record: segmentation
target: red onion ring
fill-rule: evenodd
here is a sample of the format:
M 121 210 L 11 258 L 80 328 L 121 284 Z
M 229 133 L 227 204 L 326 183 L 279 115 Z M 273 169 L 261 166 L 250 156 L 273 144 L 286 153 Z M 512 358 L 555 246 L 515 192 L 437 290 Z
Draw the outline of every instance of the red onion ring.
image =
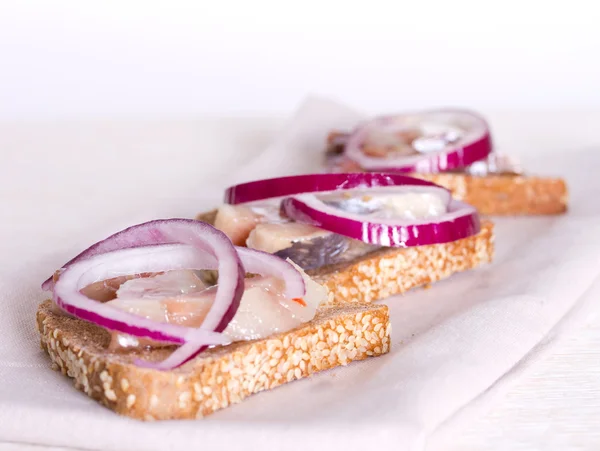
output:
M 169 219 L 152 221 L 127 228 L 90 247 L 64 265 L 64 270 L 56 283 L 60 285 L 58 291 L 54 285 L 54 299 L 57 305 L 73 315 L 125 333 L 132 333 L 149 337 L 161 337 L 170 341 L 195 341 L 204 335 L 204 331 L 221 332 L 226 328 L 238 309 L 243 292 L 245 272 L 237 252 L 227 236 L 215 228 L 203 222 L 185 219 Z M 73 290 L 73 283 L 78 282 L 75 277 L 82 268 L 78 266 L 69 272 L 71 267 L 90 258 L 113 251 L 129 249 L 135 247 L 173 243 L 190 244 L 200 256 L 212 256 L 218 263 L 219 274 L 226 282 L 218 285 L 214 302 L 201 327 L 203 331 L 190 334 L 189 329 L 185 329 L 183 338 L 180 334 L 181 330 L 169 327 L 168 332 L 162 333 L 156 330 L 156 323 L 149 324 L 134 315 L 128 316 L 114 315 L 99 323 L 105 313 L 112 314 L 104 309 L 98 310 L 98 303 Z M 144 362 L 143 366 L 149 366 L 159 369 L 170 369 L 186 362 L 205 348 L 195 343 L 186 343 L 170 355 L 165 361 L 158 363 Z M 129 275 L 144 271 L 140 269 L 147 266 L 141 260 L 136 260 L 137 266 L 131 265 L 128 269 Z M 51 277 L 41 286 L 46 289 L 52 288 L 54 284 Z M 66 272 L 67 276 L 65 283 L 60 282 Z M 163 269 L 173 266 L 165 263 Z
M 173 244 L 181 241 L 172 236 L 177 227 L 182 233 L 184 229 L 190 229 L 184 234 L 195 233 L 199 237 L 205 235 L 210 236 L 219 235 L 218 242 L 225 243 L 223 239 L 229 240 L 224 234 L 210 225 L 200 221 L 175 218 L 171 219 L 155 220 L 129 227 L 110 236 L 98 242 L 86 249 L 63 265 L 62 269 L 66 268 L 76 262 L 96 255 L 118 250 L 149 245 L 166 244 Z M 42 285 L 42 289 L 51 290 L 53 286 L 53 276 L 50 276 Z M 202 244 L 201 241 L 195 240 L 197 245 L 206 246 L 201 249 L 209 248 L 212 246 Z
M 341 190 L 348 190 L 364 188 L 391 187 L 402 185 L 423 186 L 429 186 L 444 189 L 431 182 L 398 174 L 374 173 L 331 173 L 327 174 L 311 174 L 265 179 L 236 185 L 228 188 L 225 193 L 225 203 L 232 204 L 238 204 L 284 197 L 297 194 Z M 448 190 L 448 198 L 450 195 Z
M 472 112 L 460 110 L 437 110 L 378 117 L 365 123 L 361 123 L 347 139 L 345 143 L 344 155 L 359 164 L 364 170 L 380 172 L 385 171 L 392 171 L 408 173 L 434 173 L 463 168 L 475 162 L 486 158 L 492 150 L 492 141 L 487 123 L 483 118 Z M 393 133 L 412 127 L 421 127 L 425 123 L 431 123 L 442 124 L 446 126 L 452 125 L 463 130 L 466 135 L 459 139 L 454 143 L 447 144 L 443 150 L 395 158 L 378 158 L 365 155 L 362 148 L 370 133 Z
M 246 271 L 263 275 L 273 275 L 284 280 L 286 285 L 286 295 L 292 298 L 305 296 L 305 285 L 302 276 L 291 264 L 270 254 L 243 248 L 235 248 L 224 234 L 208 224 L 198 221 L 183 219 L 153 221 L 128 228 L 92 246 L 64 265 L 60 276 L 55 283 L 50 279 L 43 284 L 52 289 L 54 302 L 65 311 L 79 318 L 119 332 L 182 345 L 161 363 L 137 361 L 138 365 L 160 369 L 171 369 L 186 362 L 210 345 L 225 344 L 228 340 L 218 332 L 225 329 L 237 311 L 243 292 L 243 279 Z M 152 321 L 123 311 L 113 306 L 97 302 L 85 296 L 79 290 L 92 283 L 110 278 L 133 274 L 159 272 L 176 269 L 218 269 L 222 282 L 217 287 L 214 303 L 199 329 Z
M 56 282 L 53 291 L 53 299 L 57 306 L 76 317 L 96 324 L 108 329 L 139 337 L 144 337 L 154 340 L 179 344 L 190 343 L 206 345 L 221 344 L 226 342 L 220 335 L 212 330 L 190 328 L 166 323 L 160 323 L 129 313 L 110 305 L 92 300 L 80 292 L 83 287 L 95 282 L 134 273 L 157 272 L 179 269 L 205 269 L 207 258 L 191 246 L 179 245 L 158 245 L 124 249 L 94 256 L 77 262 L 67 267 Z M 208 259 L 209 264 L 215 259 Z
M 408 247 L 443 243 L 455 241 L 476 234 L 480 231 L 480 224 L 479 217 L 475 208 L 465 203 L 453 200 L 449 203 L 447 213 L 433 218 L 419 220 L 381 219 L 374 221 L 356 214 L 346 213 L 325 204 L 313 194 L 302 194 L 287 198 L 282 201 L 282 210 L 291 218 L 299 222 L 304 222 L 329 231 L 371 244 L 395 247 Z

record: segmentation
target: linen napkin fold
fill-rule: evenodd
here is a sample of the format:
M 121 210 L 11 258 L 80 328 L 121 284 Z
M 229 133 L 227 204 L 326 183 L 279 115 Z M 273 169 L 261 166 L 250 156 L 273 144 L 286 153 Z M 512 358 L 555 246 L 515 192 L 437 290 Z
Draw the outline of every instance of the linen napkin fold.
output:
M 422 449 L 430 433 L 485 392 L 527 356 L 580 301 L 600 274 L 600 240 L 597 236 L 600 216 L 592 214 L 547 218 L 519 218 L 497 221 L 497 262 L 457 276 L 426 289 L 388 299 L 393 326 L 391 351 L 388 355 L 324 373 L 252 397 L 241 404 L 221 411 L 202 421 L 143 423 L 116 416 L 73 389 L 63 376 L 49 370 L 46 356 L 38 349 L 32 324 L 37 303 L 44 298 L 37 287 L 47 264 L 30 259 L 31 272 L 13 271 L 0 279 L 0 327 L 9 337 L 0 343 L 0 440 L 91 449 L 175 449 L 192 446 L 227 450 L 239 445 L 250 450 L 324 448 L 363 449 L 376 443 L 379 449 Z M 212 180 L 213 188 L 195 199 L 199 209 L 215 204 L 223 186 L 251 179 L 319 170 L 325 137 L 331 128 L 350 128 L 362 115 L 332 101 L 315 97 L 307 99 L 274 141 L 249 164 L 231 171 L 231 176 Z M 575 154 L 573 166 L 560 170 L 575 179 L 580 168 L 592 163 L 593 154 Z M 188 195 L 178 185 L 175 175 L 171 178 L 173 195 Z M 17 242 L 26 242 L 16 223 L 12 231 Z M 148 162 L 147 170 L 160 173 L 160 163 Z M 158 199 L 154 208 L 168 210 L 167 203 Z M 17 256 L 2 256 L 4 268 Z M 36 227 L 61 227 L 60 223 L 41 223 Z M 582 206 L 585 200 L 578 196 L 571 201 Z M 77 240 L 85 241 L 85 229 Z

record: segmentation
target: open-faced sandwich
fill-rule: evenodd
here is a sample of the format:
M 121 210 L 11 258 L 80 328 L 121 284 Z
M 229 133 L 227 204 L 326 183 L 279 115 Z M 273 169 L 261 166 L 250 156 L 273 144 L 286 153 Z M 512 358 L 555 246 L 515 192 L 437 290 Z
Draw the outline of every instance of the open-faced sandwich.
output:
M 481 221 L 474 207 L 452 197 L 448 190 L 430 182 L 398 174 L 376 173 L 333 173 L 303 175 L 260 180 L 231 187 L 227 190 L 224 205 L 214 211 L 201 214 L 196 218 L 210 223 L 226 233 L 235 244 L 271 253 L 292 260 L 328 289 L 327 305 L 342 305 L 355 302 L 371 302 L 446 278 L 454 273 L 470 269 L 490 261 L 493 255 L 493 223 L 487 220 Z
M 232 187 L 226 192 L 226 203 L 216 211 L 202 215 L 203 221 L 187 219 L 156 220 L 127 228 L 90 247 L 62 266 L 42 285 L 53 297 L 40 305 L 36 318 L 42 346 L 56 367 L 73 379 L 77 388 L 119 414 L 145 420 L 200 418 L 254 394 L 320 371 L 389 352 L 391 327 L 386 306 L 370 303 L 492 260 L 493 250 L 492 224 L 480 222 L 475 208 L 451 198 L 448 190 L 428 182 L 400 175 L 360 173 L 308 175 L 258 181 Z
M 489 128 L 485 120 L 476 113 L 460 110 L 435 110 L 378 117 L 362 122 L 352 131 L 332 131 L 328 137 L 326 156 L 326 170 L 334 172 L 378 171 L 403 173 L 431 181 L 448 188 L 456 199 L 463 200 L 476 207 L 480 213 L 487 215 L 521 215 L 558 214 L 567 211 L 568 192 L 565 181 L 559 178 L 549 178 L 533 176 L 523 170 L 515 159 L 494 150 Z

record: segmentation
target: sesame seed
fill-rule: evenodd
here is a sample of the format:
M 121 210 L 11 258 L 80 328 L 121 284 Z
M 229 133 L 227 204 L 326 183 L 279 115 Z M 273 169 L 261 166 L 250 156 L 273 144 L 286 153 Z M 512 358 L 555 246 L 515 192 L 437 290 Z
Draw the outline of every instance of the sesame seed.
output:
M 298 379 L 300 379 L 302 376 L 302 370 L 301 372 L 300 368 L 295 368 L 294 373 L 295 377 Z
M 127 391 L 129 387 L 129 383 L 127 379 L 126 378 L 122 378 L 120 383 L 121 387 L 121 388 L 124 392 L 128 392 Z
M 384 324 L 382 324 L 378 322 L 378 324 L 377 322 L 374 328 L 374 332 L 378 332 L 381 328 L 382 330 L 383 325 Z M 377 317 L 376 319 L 378 319 Z
M 206 395 L 208 396 L 212 394 L 212 391 L 211 387 L 206 386 L 202 388 L 202 392 Z
M 293 354 L 292 359 L 292 363 L 295 367 L 302 359 L 302 353 L 301 351 L 297 351 Z
M 201 385 L 197 382 L 196 381 L 193 385 L 194 391 L 194 400 L 198 402 L 199 402 L 203 399 L 203 395 Z
M 338 343 L 339 339 L 339 338 L 336 332 L 330 331 L 330 336 L 329 338 L 332 343 Z
M 345 332 L 345 328 L 341 325 L 338 325 L 336 329 L 337 332 L 340 333 L 340 334 Z
M 287 374 L 286 378 L 288 382 L 292 381 L 294 377 L 294 370 L 290 369 Z
M 107 399 L 112 401 L 116 401 L 117 397 L 116 398 L 116 393 L 111 389 L 109 389 L 104 391 L 104 393 Z
M 307 346 L 306 340 L 302 340 L 301 343 L 301 350 L 306 352 L 308 349 L 308 344 Z
M 127 408 L 131 408 L 134 404 L 136 399 L 136 396 L 133 394 L 129 394 L 127 397 L 126 402 L 126 406 Z
M 157 396 L 156 394 L 152 394 L 150 397 L 150 403 L 149 401 L 150 407 L 152 409 L 158 406 L 159 401 Z
M 301 342 L 302 340 L 299 336 L 294 342 L 294 348 L 299 349 L 301 349 Z

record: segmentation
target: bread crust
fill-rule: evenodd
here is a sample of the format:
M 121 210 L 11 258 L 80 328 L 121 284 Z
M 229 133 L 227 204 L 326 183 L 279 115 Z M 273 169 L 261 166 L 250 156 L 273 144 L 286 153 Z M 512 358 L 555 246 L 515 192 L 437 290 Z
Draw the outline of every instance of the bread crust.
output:
M 208 350 L 195 359 L 172 371 L 161 371 L 139 367 L 132 363 L 135 358 L 158 360 L 165 358 L 171 350 L 165 349 L 117 353 L 108 351 L 109 334 L 106 330 L 91 323 L 64 315 L 48 300 L 40 305 L 37 312 L 37 328 L 40 334 L 41 346 L 49 355 L 54 368 L 73 379 L 75 387 L 106 407 L 122 415 L 146 421 L 158 420 L 202 418 L 218 410 L 239 402 L 251 395 L 299 379 L 307 377 L 314 373 L 389 352 L 391 327 L 387 307 L 383 305 L 355 305 L 319 311 L 313 321 L 289 332 L 275 335 L 266 339 L 242 342 Z

